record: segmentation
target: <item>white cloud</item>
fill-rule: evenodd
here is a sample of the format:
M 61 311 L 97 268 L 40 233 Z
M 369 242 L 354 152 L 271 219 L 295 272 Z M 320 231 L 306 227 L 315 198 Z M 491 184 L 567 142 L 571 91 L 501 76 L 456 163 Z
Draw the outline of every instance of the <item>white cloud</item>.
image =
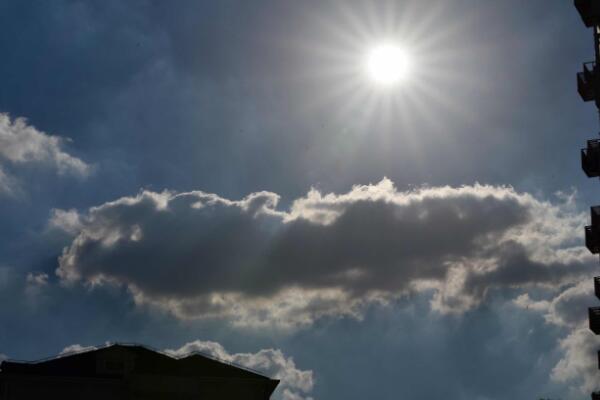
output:
M 83 225 L 80 220 L 80 216 L 76 209 L 65 210 L 57 209 L 52 209 L 50 218 L 48 222 L 48 227 L 61 230 L 69 234 L 74 235 L 78 233 L 82 229 Z
M 77 353 L 89 351 L 97 349 L 97 347 L 95 346 L 83 346 L 79 344 L 73 344 L 64 348 L 60 353 L 60 355 L 64 355 L 73 353 Z
M 79 159 L 72 156 L 64 152 L 61 148 L 63 139 L 56 136 L 51 136 L 36 129 L 35 127 L 28 125 L 26 120 L 22 118 L 18 118 L 12 121 L 7 114 L 0 114 L 0 157 L 14 163 L 25 163 L 32 162 L 47 163 L 56 167 L 59 173 L 73 173 L 83 175 L 89 174 L 89 166 Z
M 574 388 L 579 388 L 581 392 L 586 393 L 600 389 L 600 372 L 598 369 L 598 351 L 600 348 L 600 339 L 588 329 L 585 327 L 579 327 L 571 332 L 569 335 L 560 342 L 560 348 L 564 352 L 564 356 L 556 365 L 552 371 L 552 378 L 558 382 L 567 382 L 572 384 Z
M 434 290 L 431 307 L 441 313 L 460 313 L 477 306 L 493 288 L 544 287 L 554 289 L 579 280 L 590 273 L 594 260 L 576 240 L 588 218 L 567 203 L 551 203 L 503 186 L 432 187 L 403 192 L 396 189 L 390 180 L 384 179 L 379 184 L 358 186 L 343 194 L 322 194 L 315 189 L 294 202 L 288 211 L 277 209 L 279 195 L 268 192 L 258 192 L 236 201 L 200 191 L 181 193 L 144 191 L 133 197 L 125 197 L 82 212 L 55 210 L 50 223 L 72 233 L 75 237 L 60 258 L 57 273 L 64 284 L 71 284 L 80 281 L 95 285 L 116 284 L 127 286 L 138 304 L 148 304 L 164 308 L 183 318 L 227 318 L 240 325 L 275 325 L 285 327 L 307 325 L 324 316 L 352 316 L 360 319 L 364 307 L 374 303 L 384 304 L 397 297 L 415 291 Z
M 313 388 L 314 384 L 313 372 L 310 370 L 299 370 L 291 357 L 286 357 L 280 349 L 264 349 L 254 353 L 229 353 L 220 343 L 209 341 L 200 341 L 198 340 L 188 343 L 177 349 L 168 349 L 164 351 L 171 355 L 179 357 L 195 352 L 199 352 L 221 360 L 259 371 L 267 376 L 281 381 L 276 390 L 274 396 L 275 399 L 287 400 L 308 400 L 312 399 L 309 395 Z
M 598 352 L 600 348 L 600 338 L 590 331 L 588 327 L 587 308 L 595 303 L 592 277 L 591 273 L 587 278 L 561 289 L 549 300 L 533 300 L 526 294 L 519 296 L 514 302 L 517 306 L 543 315 L 547 323 L 566 328 L 569 333 L 558 344 L 563 355 L 553 368 L 551 378 L 558 382 L 569 383 L 574 392 L 587 393 L 591 391 L 600 389 L 599 381 L 600 375 L 598 360 Z
M 512 300 L 515 305 L 521 308 L 539 312 L 548 312 L 552 303 L 550 301 L 544 300 L 535 301 L 530 298 L 529 294 L 525 293 L 526 294 L 519 295 L 516 299 Z
M 8 165 L 15 169 L 24 164 L 31 164 L 46 165 L 54 169 L 60 174 L 69 174 L 84 177 L 90 173 L 91 167 L 80 159 L 69 154 L 62 149 L 65 139 L 47 134 L 28 124 L 24 118 L 19 118 L 12 120 L 8 114 L 0 113 L 0 193 L 15 195 L 20 189 L 19 180 L 14 176 L 8 173 L 4 167 Z
M 543 300 L 535 301 L 531 300 L 527 294 L 521 295 L 515 300 L 515 304 L 522 308 L 526 308 L 535 311 L 542 312 L 547 322 L 555 325 L 574 328 L 587 321 L 587 307 L 591 305 L 594 299 L 593 281 L 591 275 L 589 277 L 566 287 L 550 300 Z

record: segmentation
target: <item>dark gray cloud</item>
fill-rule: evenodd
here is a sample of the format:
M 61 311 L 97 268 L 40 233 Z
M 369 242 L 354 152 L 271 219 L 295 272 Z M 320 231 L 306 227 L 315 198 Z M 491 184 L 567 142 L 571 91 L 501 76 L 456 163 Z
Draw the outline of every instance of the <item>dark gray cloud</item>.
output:
M 74 232 L 74 239 L 61 255 L 57 273 L 64 283 L 121 284 L 129 288 L 138 303 L 149 303 L 169 309 L 180 317 L 227 317 L 240 324 L 273 323 L 287 325 L 307 324 L 324 315 L 360 315 L 362 307 L 373 302 L 385 303 L 395 297 L 415 291 L 434 290 L 431 307 L 440 312 L 462 312 L 478 305 L 492 288 L 520 288 L 530 286 L 556 287 L 575 281 L 590 271 L 590 258 L 583 248 L 572 242 L 573 233 L 585 225 L 585 218 L 567 203 L 551 204 L 506 187 L 476 186 L 425 188 L 404 192 L 398 191 L 388 179 L 374 185 L 356 186 L 345 194 L 322 194 L 315 190 L 294 201 L 287 212 L 277 209 L 279 195 L 259 191 L 237 201 L 202 192 L 145 192 L 94 207 L 83 213 L 54 211 L 50 224 Z

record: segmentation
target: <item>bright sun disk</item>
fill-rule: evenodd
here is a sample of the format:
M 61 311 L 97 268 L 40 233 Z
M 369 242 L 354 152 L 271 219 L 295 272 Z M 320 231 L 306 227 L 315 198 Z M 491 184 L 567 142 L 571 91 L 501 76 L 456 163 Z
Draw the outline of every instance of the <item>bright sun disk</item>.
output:
M 368 74 L 375 82 L 383 84 L 390 85 L 404 80 L 407 78 L 410 68 L 410 58 L 406 51 L 400 47 L 389 44 L 385 44 L 374 48 L 368 53 L 367 66 Z

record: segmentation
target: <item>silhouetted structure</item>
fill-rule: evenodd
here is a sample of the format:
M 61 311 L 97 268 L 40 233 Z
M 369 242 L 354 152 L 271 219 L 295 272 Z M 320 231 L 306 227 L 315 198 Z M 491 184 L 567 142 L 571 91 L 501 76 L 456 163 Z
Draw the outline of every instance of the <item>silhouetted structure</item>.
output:
M 589 309 L 588 307 L 589 324 L 589 328 L 596 334 L 600 334 L 600 307 L 590 307 Z
M 591 101 L 596 99 L 596 89 L 594 78 L 594 71 L 596 66 L 594 62 L 588 62 L 583 64 L 583 71 L 577 74 L 577 88 L 580 95 L 584 101 Z
M 585 227 L 585 242 L 586 246 L 591 253 L 596 254 L 600 254 L 600 206 L 596 206 L 590 208 L 591 218 L 591 225 Z
M 595 60 L 584 63 L 582 71 L 577 74 L 577 89 L 579 94 L 584 101 L 594 101 L 600 113 L 600 75 L 598 65 L 600 65 L 600 0 L 574 0 L 575 5 L 586 27 L 593 27 Z M 587 148 L 581 150 L 581 161 L 582 169 L 588 177 L 600 177 L 600 139 L 587 140 Z M 591 207 L 591 225 L 585 227 L 585 244 L 592 254 L 600 254 L 600 206 Z M 589 327 L 596 335 L 600 334 L 600 307 L 588 307 Z M 594 277 L 595 294 L 600 300 L 600 277 Z M 592 400 L 600 400 L 600 392 L 591 393 Z M 600 352 L 598 352 L 598 365 L 600 369 Z
M 139 345 L 112 344 L 99 349 L 52 358 L 35 362 L 5 361 L 0 364 L 0 400 L 40 399 L 168 399 L 243 400 L 268 400 L 279 382 L 244 368 L 222 362 L 196 352 L 178 359 Z
M 600 25 L 600 3 L 595 0 L 575 0 L 575 5 L 586 27 L 594 27 Z
M 598 139 L 587 140 L 587 148 L 581 149 L 581 160 L 582 168 L 588 177 L 600 177 L 600 140 Z

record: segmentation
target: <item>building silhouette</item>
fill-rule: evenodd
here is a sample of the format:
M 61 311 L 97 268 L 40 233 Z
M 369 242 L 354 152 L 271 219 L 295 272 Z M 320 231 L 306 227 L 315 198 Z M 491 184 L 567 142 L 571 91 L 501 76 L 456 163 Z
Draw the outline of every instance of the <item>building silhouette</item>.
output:
M 88 351 L 63 355 L 43 360 L 32 362 L 6 360 L 0 364 L 0 400 L 45 399 L 145 399 L 264 400 L 268 400 L 279 382 L 245 368 L 223 362 L 199 353 L 192 353 L 183 357 L 176 358 L 140 345 L 113 344 Z
M 593 101 L 600 113 L 600 75 L 598 66 L 600 65 L 600 0 L 575 0 L 574 4 L 585 26 L 593 29 L 593 35 L 595 60 L 583 63 L 582 71 L 577 74 L 577 89 L 582 99 L 587 102 Z M 592 139 L 587 141 L 586 148 L 581 150 L 581 160 L 582 168 L 586 175 L 591 178 L 600 177 L 600 139 Z M 591 211 L 591 225 L 585 227 L 585 245 L 592 254 L 600 254 L 600 206 L 592 206 Z M 588 307 L 589 329 L 597 335 L 600 335 L 600 307 Z M 600 299 L 600 277 L 596 276 L 594 280 L 595 295 Z M 591 393 L 592 400 L 600 400 L 600 392 Z M 600 350 L 597 355 L 600 368 Z

